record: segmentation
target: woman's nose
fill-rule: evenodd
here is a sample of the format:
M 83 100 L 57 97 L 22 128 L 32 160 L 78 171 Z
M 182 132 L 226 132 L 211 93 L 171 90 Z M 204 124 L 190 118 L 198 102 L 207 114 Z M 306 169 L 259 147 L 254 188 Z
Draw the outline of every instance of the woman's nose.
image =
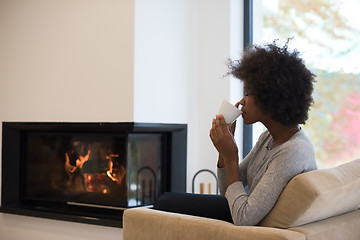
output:
M 238 101 L 235 105 L 235 107 L 239 108 L 239 105 L 243 105 L 241 103 L 241 101 Z
M 236 104 L 244 105 L 245 103 L 245 97 L 244 97 Z

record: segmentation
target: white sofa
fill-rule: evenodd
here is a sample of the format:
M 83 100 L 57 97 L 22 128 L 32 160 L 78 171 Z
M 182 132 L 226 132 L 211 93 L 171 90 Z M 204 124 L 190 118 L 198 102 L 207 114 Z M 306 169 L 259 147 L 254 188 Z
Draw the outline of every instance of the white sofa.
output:
M 301 174 L 292 179 L 283 191 L 275 206 L 258 226 L 236 226 L 228 222 L 200 217 L 166 212 L 145 208 L 136 208 L 125 210 L 123 218 L 123 240 L 142 240 L 146 239 L 167 240 L 187 240 L 218 239 L 225 240 L 256 239 L 260 240 L 265 239 L 269 240 L 273 239 L 330 240 L 334 239 L 349 240 L 360 240 L 360 158 L 334 168 L 318 170 Z

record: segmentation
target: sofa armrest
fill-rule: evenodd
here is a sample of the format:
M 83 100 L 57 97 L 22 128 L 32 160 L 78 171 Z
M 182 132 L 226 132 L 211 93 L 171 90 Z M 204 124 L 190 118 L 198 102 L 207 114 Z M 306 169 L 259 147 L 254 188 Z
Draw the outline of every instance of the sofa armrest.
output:
M 249 240 L 253 239 L 262 240 L 273 240 L 288 239 L 305 240 L 305 235 L 301 233 L 287 230 L 266 227 L 248 226 L 234 226 L 236 225 L 224 221 L 175 213 L 166 212 L 145 208 L 135 208 L 131 209 L 125 210 L 123 217 L 123 240 L 144 240 L 148 239 L 165 240 L 181 240 L 185 239 L 190 240 L 192 239 L 197 240 L 219 239 L 236 240 Z

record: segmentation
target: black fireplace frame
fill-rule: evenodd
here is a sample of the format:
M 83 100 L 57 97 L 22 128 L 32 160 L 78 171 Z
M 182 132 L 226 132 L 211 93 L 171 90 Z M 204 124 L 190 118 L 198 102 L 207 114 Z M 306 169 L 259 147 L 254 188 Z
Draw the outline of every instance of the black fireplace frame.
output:
M 61 206 L 50 204 L 49 206 L 39 205 L 35 202 L 24 201 L 22 196 L 24 183 L 22 162 L 24 158 L 21 153 L 22 152 L 24 137 L 28 132 L 39 132 L 43 131 L 60 132 L 95 133 L 109 134 L 120 133 L 161 133 L 163 137 L 163 156 L 161 173 L 164 179 L 159 187 L 161 193 L 169 191 L 178 192 L 186 192 L 186 169 L 187 147 L 187 124 L 181 124 L 147 123 L 125 122 L 107 122 L 103 123 L 97 122 L 2 122 L 2 176 L 1 203 L 0 212 L 21 215 L 76 222 L 116 227 L 122 227 L 122 221 L 123 209 L 101 208 L 83 205 L 84 206 Z

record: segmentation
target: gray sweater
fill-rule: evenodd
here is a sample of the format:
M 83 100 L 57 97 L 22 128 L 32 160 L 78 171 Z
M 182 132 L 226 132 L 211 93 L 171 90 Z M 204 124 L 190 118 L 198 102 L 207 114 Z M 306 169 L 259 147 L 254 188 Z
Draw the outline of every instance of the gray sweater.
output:
M 218 177 L 220 194 L 226 197 L 228 201 L 233 220 L 235 225 L 256 225 L 268 214 L 275 204 L 282 191 L 289 181 L 295 176 L 301 173 L 317 169 L 313 145 L 301 129 L 291 138 L 286 142 L 269 150 L 266 148 L 272 138 L 267 130 L 260 136 L 258 141 L 247 157 L 242 160 L 239 166 L 241 181 L 234 182 L 226 189 L 226 177 L 225 168 L 218 168 Z M 248 188 L 248 194 L 245 189 L 246 185 Z

